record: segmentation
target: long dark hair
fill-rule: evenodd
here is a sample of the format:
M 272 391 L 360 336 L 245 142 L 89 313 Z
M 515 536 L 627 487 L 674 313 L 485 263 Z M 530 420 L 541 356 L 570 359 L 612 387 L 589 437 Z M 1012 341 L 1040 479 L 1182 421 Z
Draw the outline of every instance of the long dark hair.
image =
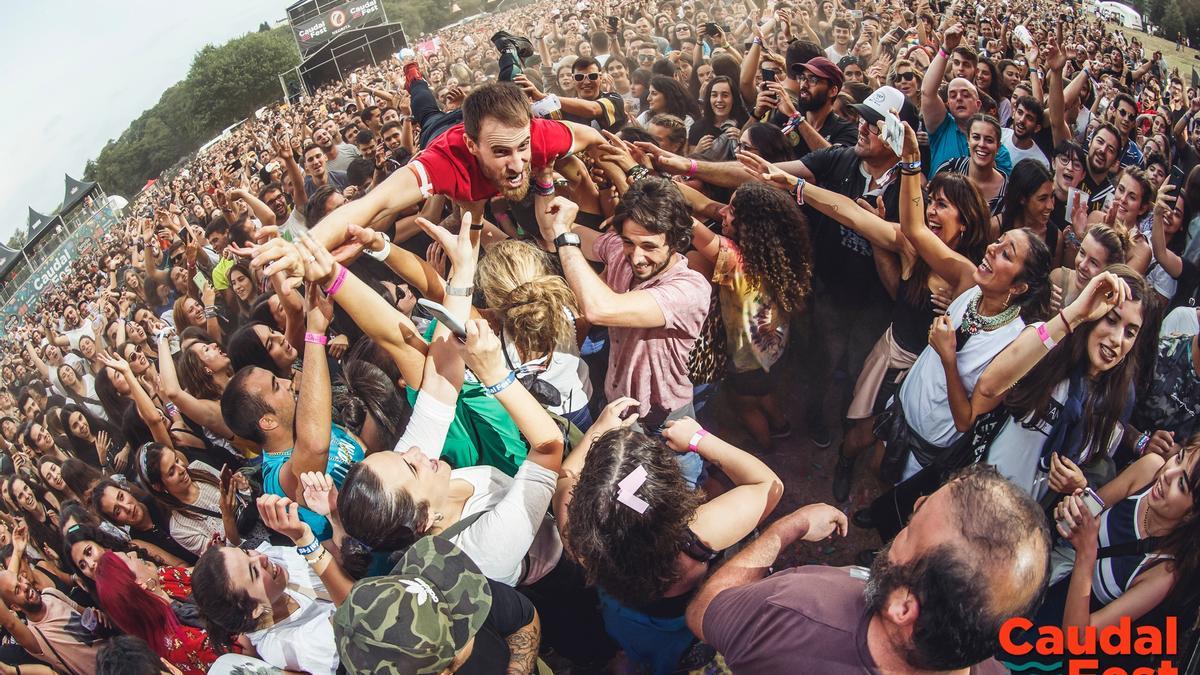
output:
M 811 289 L 812 256 L 806 219 L 794 200 L 778 190 L 756 182 L 742 184 L 734 193 L 730 203 L 738 223 L 735 239 L 741 250 L 745 272 L 752 285 L 762 293 L 773 307 L 787 314 L 795 313 L 802 309 Z
M 955 251 L 975 263 L 981 261 L 987 249 L 990 226 L 990 214 L 986 202 L 973 181 L 964 175 L 945 172 L 935 175 L 926 188 L 928 198 L 932 199 L 940 193 L 957 210 L 960 223 L 963 229 L 954 247 Z M 927 282 L 931 269 L 926 261 L 918 255 L 914 263 L 906 293 L 907 300 L 914 305 L 920 305 L 922 295 L 928 293 Z M 925 218 L 923 212 L 920 217 Z
M 1034 159 L 1026 159 L 1018 162 L 1011 172 L 1003 201 L 1001 215 L 1000 232 L 1006 232 L 1014 228 L 1019 218 L 1023 218 L 1025 204 L 1045 183 L 1053 181 L 1053 176 L 1044 164 Z
M 342 544 L 342 567 L 354 578 L 363 578 L 369 569 L 373 552 L 395 553 L 405 550 L 429 528 L 429 503 L 425 501 L 417 502 L 405 489 L 388 490 L 375 472 L 364 463 L 357 463 L 350 468 L 338 494 L 337 505 L 347 537 Z
M 785 161 L 792 158 L 793 151 L 779 127 L 771 123 L 755 122 L 744 130 L 749 134 L 751 143 L 761 157 L 765 160 L 773 163 Z
M 1027 290 L 1012 299 L 1012 303 L 1021 308 L 1020 316 L 1026 322 L 1042 320 L 1050 315 L 1051 285 L 1049 274 L 1052 262 L 1051 253 L 1043 239 L 1027 227 L 1018 230 L 1025 235 L 1028 243 L 1028 251 L 1021 271 L 1014 280 L 1014 284 L 1019 283 L 1027 283 Z
M 242 326 L 229 337 L 227 344 L 227 353 L 231 360 L 235 373 L 248 365 L 256 366 L 269 371 L 277 375 L 289 375 L 280 371 L 273 358 L 255 331 L 255 327 L 261 325 L 272 331 L 270 325 L 253 321 Z
M 1193 498 L 1192 506 L 1185 516 L 1162 540 L 1156 551 L 1163 554 L 1154 564 L 1169 564 L 1176 582 L 1164 603 L 1189 616 L 1195 616 L 1196 604 L 1200 599 L 1200 547 L 1195 546 L 1200 534 L 1200 471 L 1193 471 L 1188 478 L 1188 489 Z M 1200 452 L 1200 435 L 1193 435 L 1184 446 L 1185 455 Z
M 700 100 L 702 101 L 702 111 L 703 127 L 707 129 L 716 129 L 715 114 L 712 108 L 710 97 L 713 87 L 719 83 L 726 84 L 730 89 L 732 101 L 729 118 L 735 121 L 739 127 L 745 124 L 749 116 L 736 83 L 729 77 L 722 75 L 716 75 L 705 84 Z
M 107 455 L 109 448 L 104 448 L 105 459 L 100 459 L 95 445 L 83 439 L 76 437 L 70 430 L 68 422 L 69 416 L 73 413 L 79 413 L 84 417 L 94 436 L 102 431 L 108 433 L 110 440 L 110 446 L 119 448 L 126 443 L 124 433 L 114 425 L 101 419 L 94 415 L 85 407 L 73 404 L 64 405 L 60 414 L 60 419 L 63 424 L 65 434 L 71 445 L 71 450 L 74 456 L 96 466 L 100 466 L 107 461 Z M 96 457 L 96 462 L 89 461 Z
M 139 485 L 168 512 L 173 515 L 177 513 L 194 520 L 202 520 L 207 516 L 193 511 L 185 504 L 161 487 L 162 476 L 161 469 L 162 458 L 169 453 L 176 457 L 183 455 L 174 449 L 159 443 L 148 443 L 141 446 L 130 460 L 131 471 L 137 478 Z M 188 468 L 187 472 L 193 481 L 210 485 L 219 489 L 219 481 L 209 472 Z
M 64 461 L 62 465 L 63 480 L 71 491 L 82 501 L 86 501 L 85 496 L 88 490 L 95 487 L 97 483 L 104 479 L 104 474 L 93 466 L 77 458 L 72 457 Z
M 391 450 L 407 426 L 412 413 L 412 408 L 383 370 L 366 360 L 348 360 L 343 364 L 340 378 L 345 386 L 334 389 L 332 404 L 335 419 L 361 438 L 368 415 L 374 421 L 376 429 L 374 444 L 378 446 L 369 450 Z
M 226 307 L 229 320 L 236 325 L 249 320 L 255 295 L 255 290 L 254 286 L 255 278 L 247 266 L 242 263 L 237 263 L 228 270 L 227 278 L 228 285 L 224 292 L 224 303 Z M 251 295 L 249 301 L 242 301 L 237 295 L 233 287 L 232 273 L 236 271 L 241 273 L 251 281 Z
M 1053 348 L 1008 394 L 1004 403 L 1016 419 L 1022 420 L 1029 415 L 1035 424 L 1050 423 L 1052 393 L 1059 383 L 1069 378 L 1080 368 L 1086 368 L 1089 360 L 1087 349 L 1090 334 L 1107 316 L 1077 328 Z M 1102 373 L 1089 385 L 1083 411 L 1083 447 L 1104 449 L 1108 447 L 1133 393 L 1132 385 L 1137 375 L 1139 363 L 1139 344 L 1146 340 L 1156 341 L 1157 331 L 1149 331 L 1143 326 L 1132 349 L 1116 366 Z M 1143 316 L 1148 317 L 1152 312 L 1152 295 L 1146 282 L 1137 272 L 1125 265 L 1113 265 L 1106 269 L 1126 282 L 1131 290 L 1131 299 L 1143 302 Z
M 678 556 L 691 536 L 688 527 L 702 499 L 685 481 L 674 453 L 658 438 L 627 429 L 618 429 L 606 433 L 594 442 L 568 507 L 569 517 L 563 543 L 583 567 L 589 580 L 623 603 L 635 608 L 655 602 L 678 580 Z M 644 514 L 617 502 L 618 483 L 640 466 L 646 470 L 647 477 L 637 494 L 650 505 Z
M 694 121 L 699 118 L 699 112 L 696 104 L 684 88 L 673 78 L 659 75 L 652 78 L 649 85 L 664 98 L 665 110 L 661 111 L 675 115 L 682 119 L 689 117 Z
M 18 515 L 24 518 L 31 536 L 36 543 L 46 546 L 56 551 L 60 550 L 62 545 L 61 532 L 51 519 L 58 515 L 56 510 L 50 506 L 46 498 L 46 490 L 38 483 L 20 474 L 7 477 L 2 486 L 7 500 L 13 505 Z M 15 483 L 18 479 L 24 482 L 34 494 L 37 501 L 42 507 L 45 515 L 45 521 L 39 521 L 17 503 L 15 492 Z

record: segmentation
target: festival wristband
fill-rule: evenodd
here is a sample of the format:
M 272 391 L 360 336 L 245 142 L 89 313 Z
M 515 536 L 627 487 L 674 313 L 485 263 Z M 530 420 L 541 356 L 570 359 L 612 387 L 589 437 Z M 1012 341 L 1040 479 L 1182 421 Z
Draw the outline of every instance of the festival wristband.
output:
M 306 557 L 312 554 L 322 547 L 320 543 L 315 537 L 311 542 L 303 546 L 296 546 L 296 552 L 300 555 Z
M 462 297 L 473 297 L 475 288 L 474 285 L 462 287 L 453 286 L 448 284 L 445 287 L 445 293 L 448 295 Z
M 688 444 L 688 452 L 698 452 L 698 445 L 704 437 L 709 435 L 708 431 L 700 427 L 691 437 Z
M 806 181 L 802 178 L 798 178 L 797 181 L 794 192 L 796 203 L 802 207 L 805 203 L 803 197 L 803 192 Z
M 390 240 L 385 236 L 382 237 L 384 243 L 383 248 L 378 251 L 374 251 L 368 248 L 364 249 L 364 253 L 370 257 L 384 263 L 390 254 L 392 245 Z
M 490 396 L 496 396 L 506 389 L 516 381 L 516 375 L 515 371 L 509 371 L 505 377 L 497 383 L 490 386 L 485 386 L 484 389 L 485 393 Z
M 685 176 L 690 179 L 694 177 L 698 169 L 698 162 L 694 159 L 689 159 L 689 168 Z
M 948 53 L 945 51 L 944 47 L 940 47 L 937 55 L 940 56 L 945 59 L 948 59 L 949 57 Z
M 1151 436 L 1150 432 L 1142 432 L 1135 445 L 1135 449 L 1138 455 L 1143 455 L 1148 444 Z
M 306 332 L 304 336 L 304 341 L 307 343 L 315 344 L 323 346 L 327 345 L 328 339 L 326 335 L 313 332 Z
M 920 160 L 909 162 L 905 162 L 903 161 L 896 163 L 902 173 L 909 175 L 917 174 L 921 171 L 922 165 Z
M 1057 344 L 1050 334 L 1044 322 L 1037 322 L 1035 325 L 1037 333 L 1042 342 L 1046 347 L 1048 351 L 1053 349 Z
M 333 297 L 341 287 L 344 282 L 348 272 L 346 267 L 342 266 L 341 265 L 334 280 L 329 287 L 323 290 L 327 298 L 328 297 Z

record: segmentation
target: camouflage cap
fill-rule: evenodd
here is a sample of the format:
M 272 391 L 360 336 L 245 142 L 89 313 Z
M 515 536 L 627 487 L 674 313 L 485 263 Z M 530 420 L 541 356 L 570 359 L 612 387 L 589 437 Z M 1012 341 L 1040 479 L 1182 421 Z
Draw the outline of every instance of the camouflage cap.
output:
M 389 575 L 359 580 L 334 615 L 333 621 L 338 653 L 348 672 L 410 674 L 439 672 L 452 663 L 456 655 L 480 629 L 490 612 L 492 598 L 487 579 L 469 557 L 447 539 L 427 536 L 416 541 L 404 555 Z

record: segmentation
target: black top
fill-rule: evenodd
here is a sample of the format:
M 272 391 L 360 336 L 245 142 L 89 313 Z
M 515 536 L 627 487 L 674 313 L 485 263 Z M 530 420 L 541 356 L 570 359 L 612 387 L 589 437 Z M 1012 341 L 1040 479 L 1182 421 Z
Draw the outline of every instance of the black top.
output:
M 919 354 L 928 343 L 929 330 L 935 317 L 935 313 L 931 296 L 924 279 L 918 280 L 914 275 L 907 279 L 900 278 L 892 314 L 892 336 L 897 346 L 913 354 Z M 910 294 L 913 286 L 918 285 L 922 288 L 917 289 L 917 302 L 912 302 Z
M 806 205 L 804 211 L 808 221 L 814 257 L 813 261 L 815 276 L 834 303 L 857 308 L 886 304 L 889 299 L 876 270 L 871 245 L 864 237 Z M 802 161 L 815 177 L 815 184 L 853 199 L 863 197 L 867 181 L 860 169 L 861 161 L 852 147 L 836 148 L 817 150 L 804 157 Z M 886 212 L 885 219 L 892 222 L 899 221 L 899 202 L 900 180 L 892 180 L 882 192 Z
M 148 497 L 142 504 L 146 508 L 152 522 L 152 527 L 148 530 L 141 530 L 131 529 L 130 534 L 131 538 L 152 544 L 184 561 L 187 565 L 191 566 L 196 564 L 198 557 L 173 539 L 170 535 L 170 514 L 159 506 L 152 497 Z
M 532 602 L 511 587 L 488 579 L 492 595 L 492 604 L 487 618 L 483 626 L 475 636 L 474 647 L 470 657 L 456 673 L 468 675 L 490 675 L 507 672 L 510 656 L 510 650 L 505 639 L 528 625 L 534 619 L 535 611 Z

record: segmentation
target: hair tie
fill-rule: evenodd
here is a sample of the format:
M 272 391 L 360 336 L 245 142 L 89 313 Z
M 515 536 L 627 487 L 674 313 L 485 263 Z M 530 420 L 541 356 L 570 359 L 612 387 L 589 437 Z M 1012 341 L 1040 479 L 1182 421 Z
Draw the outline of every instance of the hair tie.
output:
M 640 498 L 635 494 L 643 485 L 647 478 L 647 470 L 640 464 L 618 483 L 618 490 L 617 501 L 643 515 L 649 505 L 646 501 Z

